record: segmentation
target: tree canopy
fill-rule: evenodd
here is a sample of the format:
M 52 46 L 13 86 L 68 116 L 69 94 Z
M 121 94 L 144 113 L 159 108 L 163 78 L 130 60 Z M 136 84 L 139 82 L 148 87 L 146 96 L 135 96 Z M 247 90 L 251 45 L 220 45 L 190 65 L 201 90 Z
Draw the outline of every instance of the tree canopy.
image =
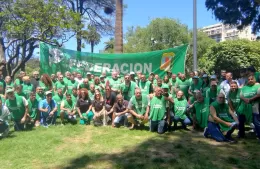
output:
M 234 25 L 238 25 L 238 28 L 241 29 L 245 27 L 245 26 L 252 25 L 253 31 L 253 32 L 257 33 L 260 29 L 260 9 L 259 11 L 260 5 L 260 0 L 206 0 L 206 6 L 208 10 L 212 10 L 212 11 L 216 18 L 226 24 Z
M 205 70 L 210 73 L 211 72 L 215 71 L 219 72 L 219 70 L 224 69 L 228 71 L 230 71 L 237 70 L 241 68 L 245 68 L 250 66 L 254 66 L 257 70 L 260 70 L 260 42 L 244 40 L 232 40 L 228 41 L 218 43 L 210 47 L 207 52 L 199 61 L 199 67 Z

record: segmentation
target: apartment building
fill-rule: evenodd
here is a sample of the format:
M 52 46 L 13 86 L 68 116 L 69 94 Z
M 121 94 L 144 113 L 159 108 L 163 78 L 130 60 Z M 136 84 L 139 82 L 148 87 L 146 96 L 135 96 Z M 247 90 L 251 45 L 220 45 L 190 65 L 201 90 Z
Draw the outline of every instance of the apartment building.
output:
M 256 35 L 252 33 L 251 25 L 246 27 L 242 30 L 238 30 L 236 27 L 236 26 L 229 25 L 225 25 L 221 23 L 217 23 L 219 24 L 210 25 L 202 28 L 201 30 L 206 33 L 209 37 L 215 40 L 217 41 L 215 42 L 220 42 L 228 40 L 239 39 L 247 39 L 251 41 L 255 41 L 256 39 Z

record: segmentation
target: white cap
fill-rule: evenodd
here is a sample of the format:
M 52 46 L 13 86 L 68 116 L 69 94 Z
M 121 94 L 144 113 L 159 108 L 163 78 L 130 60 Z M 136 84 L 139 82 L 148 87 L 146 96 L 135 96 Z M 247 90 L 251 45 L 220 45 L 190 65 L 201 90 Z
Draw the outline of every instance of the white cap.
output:
M 135 75 L 135 72 L 130 72 L 130 75 Z
M 52 92 L 50 91 L 46 91 L 45 94 L 46 96 L 50 94 L 52 94 Z
M 91 73 L 89 72 L 87 72 L 87 75 L 91 75 Z

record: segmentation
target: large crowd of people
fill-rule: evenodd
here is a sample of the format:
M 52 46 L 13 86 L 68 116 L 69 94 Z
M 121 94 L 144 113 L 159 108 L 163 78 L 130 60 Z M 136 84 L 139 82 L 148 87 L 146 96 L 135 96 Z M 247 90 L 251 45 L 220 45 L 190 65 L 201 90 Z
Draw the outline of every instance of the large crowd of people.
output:
M 259 109 L 260 87 L 260 74 L 251 67 L 246 69 L 241 69 L 239 78 L 233 80 L 232 73 L 222 70 L 220 76 L 207 74 L 202 72 L 190 72 L 188 77 L 182 73 L 174 74 L 168 71 L 165 76 L 161 78 L 156 74 L 152 73 L 148 76 L 138 72 L 130 72 L 130 74 L 121 75 L 119 71 L 112 71 L 110 78 L 104 71 L 100 76 L 96 76 L 90 72 L 86 73 L 86 77 L 82 77 L 82 74 L 77 72 L 66 72 L 64 75 L 60 72 L 49 75 L 45 74 L 39 75 L 39 72 L 35 71 L 32 77 L 27 76 L 25 72 L 20 72 L 18 76 L 14 81 L 8 76 L 4 77 L 0 74 L 0 115 L 0 137 L 8 136 L 9 130 L 9 124 L 13 122 L 14 130 L 17 131 L 29 130 L 35 127 L 42 126 L 47 128 L 51 125 L 56 125 L 56 119 L 60 117 L 61 125 L 65 125 L 68 123 L 84 125 L 105 126 L 110 125 L 113 127 L 125 126 L 131 130 L 138 129 L 144 129 L 149 123 L 149 130 L 161 134 L 167 131 L 173 131 L 181 128 L 186 129 L 188 125 L 192 126 L 194 130 L 198 130 L 204 133 L 204 137 L 214 139 L 221 142 L 224 141 L 233 142 L 232 133 L 238 128 L 238 138 L 245 138 L 245 125 L 247 124 L 251 126 L 256 134 L 257 138 L 260 138 L 260 120 Z

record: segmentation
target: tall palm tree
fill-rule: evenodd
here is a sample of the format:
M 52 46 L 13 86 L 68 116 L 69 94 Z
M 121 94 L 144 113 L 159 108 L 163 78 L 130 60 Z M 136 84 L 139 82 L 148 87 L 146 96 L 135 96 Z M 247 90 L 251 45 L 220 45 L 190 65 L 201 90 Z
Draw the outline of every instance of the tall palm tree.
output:
M 110 38 L 109 41 L 103 43 L 105 44 L 104 51 L 107 53 L 113 53 L 114 51 L 114 46 L 115 42 L 114 38 Z
M 122 53 L 123 51 L 123 0 L 116 0 L 116 15 L 115 32 L 115 53 Z
M 89 25 L 88 28 L 88 32 L 87 30 L 86 35 L 83 35 L 83 38 L 86 42 L 87 43 L 91 45 L 91 53 L 95 52 L 94 51 L 94 46 L 100 43 L 101 36 L 97 31 L 97 29 L 93 26 Z

